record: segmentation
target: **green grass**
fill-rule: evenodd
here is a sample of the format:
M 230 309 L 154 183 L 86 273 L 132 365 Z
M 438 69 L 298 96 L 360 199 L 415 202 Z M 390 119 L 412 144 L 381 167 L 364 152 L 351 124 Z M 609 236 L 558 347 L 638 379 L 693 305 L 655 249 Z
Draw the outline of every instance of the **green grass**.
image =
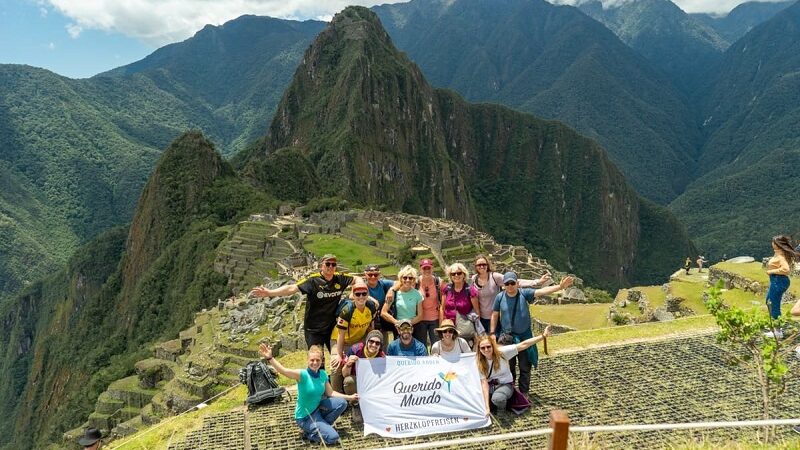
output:
M 737 274 L 741 276 L 758 282 L 763 286 L 768 286 L 769 282 L 769 278 L 765 270 L 762 266 L 760 262 L 756 262 L 741 264 L 723 262 L 712 266 L 731 273 Z M 789 292 L 798 297 L 800 297 L 800 280 L 796 277 L 790 277 L 790 283 Z
M 343 237 L 324 234 L 309 234 L 303 244 L 304 247 L 316 255 L 321 256 L 327 253 L 332 253 L 336 255 L 339 261 L 348 267 L 355 269 L 357 260 L 362 261 L 362 265 L 371 263 L 380 264 L 385 264 L 390 262 L 390 260 L 378 253 L 375 247 L 359 243 Z
M 704 315 L 687 317 L 667 322 L 656 322 L 634 325 L 628 325 L 572 332 L 553 336 L 548 339 L 548 346 L 551 352 L 556 352 L 568 350 L 574 350 L 607 344 L 618 343 L 640 339 L 649 339 L 697 330 L 716 328 L 712 315 Z
M 568 326 L 580 330 L 584 330 L 600 328 L 609 326 L 607 317 L 610 306 L 609 304 L 571 304 L 567 305 L 534 305 L 530 307 L 531 315 L 533 317 L 549 323 Z

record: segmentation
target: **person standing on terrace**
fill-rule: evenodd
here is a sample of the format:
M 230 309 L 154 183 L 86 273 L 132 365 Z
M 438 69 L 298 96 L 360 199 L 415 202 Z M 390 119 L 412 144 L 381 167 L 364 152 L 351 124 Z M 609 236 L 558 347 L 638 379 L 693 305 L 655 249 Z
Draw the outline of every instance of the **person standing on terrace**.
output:
M 476 273 L 472 277 L 472 283 L 476 288 L 478 292 L 478 300 L 480 312 L 480 320 L 485 330 L 489 330 L 495 298 L 502 289 L 503 285 L 503 274 L 495 272 L 492 263 L 488 257 L 484 255 L 478 255 L 474 262 Z M 536 280 L 518 279 L 517 282 L 519 287 L 530 288 L 545 285 L 551 278 L 550 272 L 546 272 L 542 277 Z M 503 331 L 498 327 L 497 332 Z
M 571 286 L 575 282 L 573 278 L 568 276 L 563 278 L 560 283 L 539 289 L 519 288 L 517 284 L 517 273 L 508 271 L 503 278 L 505 290 L 497 295 L 495 300 L 489 334 L 492 340 L 499 340 L 501 345 L 509 345 L 522 342 L 532 337 L 532 322 L 528 306 L 538 297 L 549 295 Z M 523 395 L 528 393 L 530 384 L 531 366 L 538 366 L 538 351 L 536 346 L 528 346 L 526 351 L 522 351 L 518 357 L 514 357 L 509 360 L 510 370 L 513 375 L 519 359 L 519 373 L 518 386 Z M 497 324 L 502 324 L 503 333 L 499 339 L 496 335 Z
M 773 238 L 771 243 L 774 254 L 767 264 L 767 272 L 770 282 L 766 297 L 766 303 L 769 309 L 770 315 L 773 320 L 779 318 L 781 314 L 781 301 L 784 293 L 788 290 L 790 283 L 789 276 L 794 259 L 798 255 L 794 249 L 790 237 L 786 235 L 778 235 Z M 764 336 L 771 337 L 783 338 L 782 330 L 778 329 L 769 331 Z
M 327 254 L 322 257 L 319 271 L 293 284 L 288 284 L 275 289 L 268 289 L 263 286 L 259 286 L 250 291 L 250 296 L 262 298 L 266 297 L 287 296 L 300 292 L 306 295 L 305 313 L 303 323 L 306 343 L 309 348 L 313 345 L 326 346 L 330 352 L 330 338 L 336 323 L 336 311 L 344 291 L 354 282 L 355 278 L 351 275 L 337 272 L 337 260 L 335 255 Z
M 394 285 L 393 281 L 382 278 L 380 266 L 376 264 L 370 264 L 365 267 L 364 274 L 365 280 L 367 284 L 370 296 L 378 301 L 378 313 L 376 317 L 374 328 L 380 330 L 383 334 L 383 342 L 388 342 L 389 335 L 394 335 L 395 331 L 394 325 L 382 320 L 380 312 L 388 294 Z

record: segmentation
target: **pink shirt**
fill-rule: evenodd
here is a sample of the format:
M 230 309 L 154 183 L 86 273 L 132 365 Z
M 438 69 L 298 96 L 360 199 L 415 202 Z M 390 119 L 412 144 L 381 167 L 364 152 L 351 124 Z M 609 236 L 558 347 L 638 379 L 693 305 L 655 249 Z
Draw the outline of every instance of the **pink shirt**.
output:
M 439 315 L 439 300 L 436 291 L 434 278 L 430 278 L 426 280 L 420 280 L 419 290 L 423 297 L 422 305 L 423 307 L 423 315 L 422 320 L 429 321 L 438 321 Z M 442 283 L 440 280 L 440 286 Z
M 452 290 L 449 283 L 442 286 L 442 296 L 444 304 L 444 315 L 445 319 L 456 320 L 456 311 L 464 315 L 469 314 L 473 309 L 471 301 L 471 297 L 478 297 L 478 292 L 474 284 L 470 284 L 468 290 L 462 287 L 461 291 L 457 292 L 453 288 Z

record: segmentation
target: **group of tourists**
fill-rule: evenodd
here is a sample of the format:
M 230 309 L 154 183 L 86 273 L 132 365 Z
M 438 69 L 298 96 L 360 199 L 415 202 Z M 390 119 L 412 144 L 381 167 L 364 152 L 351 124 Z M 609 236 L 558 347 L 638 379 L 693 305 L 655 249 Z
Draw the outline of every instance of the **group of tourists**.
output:
M 418 270 L 408 264 L 399 271 L 396 280 L 384 279 L 379 265 L 367 265 L 362 275 L 339 273 L 336 255 L 328 254 L 321 259 L 319 271 L 295 283 L 270 290 L 260 285 L 249 293 L 256 297 L 288 296 L 299 292 L 306 296 L 304 323 L 305 340 L 308 346 L 308 364 L 305 370 L 286 369 L 275 359 L 268 343 L 260 346 L 261 355 L 280 373 L 298 382 L 295 419 L 305 438 L 313 442 L 336 443 L 340 437 L 332 425 L 351 401 L 354 421 L 362 421 L 358 406 L 356 362 L 361 358 L 380 358 L 386 356 L 437 356 L 447 359 L 459 358 L 462 353 L 475 352 L 482 383 L 486 412 L 524 409 L 529 389 L 531 369 L 538 364 L 538 351 L 535 344 L 546 339 L 551 334 L 548 326 L 541 335 L 533 336 L 529 306 L 538 297 L 549 295 L 571 286 L 574 280 L 567 275 L 556 285 L 548 272 L 536 280 L 520 279 L 515 272 L 495 273 L 488 257 L 480 254 L 474 261 L 475 274 L 471 275 L 463 263 L 450 264 L 444 272 L 446 280 L 435 275 L 432 260 L 422 259 Z M 324 346 L 330 353 L 330 369 L 326 372 Z M 342 297 L 349 287 L 350 294 Z

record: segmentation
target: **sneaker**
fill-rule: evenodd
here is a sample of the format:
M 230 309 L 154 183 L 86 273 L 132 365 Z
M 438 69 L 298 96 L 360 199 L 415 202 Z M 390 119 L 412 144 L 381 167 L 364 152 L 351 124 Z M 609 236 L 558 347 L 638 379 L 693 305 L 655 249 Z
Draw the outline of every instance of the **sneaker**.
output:
M 363 424 L 363 417 L 359 407 L 358 406 L 354 406 L 352 410 L 352 423 L 358 425 Z
M 783 339 L 784 335 L 781 329 L 778 329 L 773 332 L 774 331 L 768 331 L 764 333 L 764 337 L 768 338 L 772 338 Z

